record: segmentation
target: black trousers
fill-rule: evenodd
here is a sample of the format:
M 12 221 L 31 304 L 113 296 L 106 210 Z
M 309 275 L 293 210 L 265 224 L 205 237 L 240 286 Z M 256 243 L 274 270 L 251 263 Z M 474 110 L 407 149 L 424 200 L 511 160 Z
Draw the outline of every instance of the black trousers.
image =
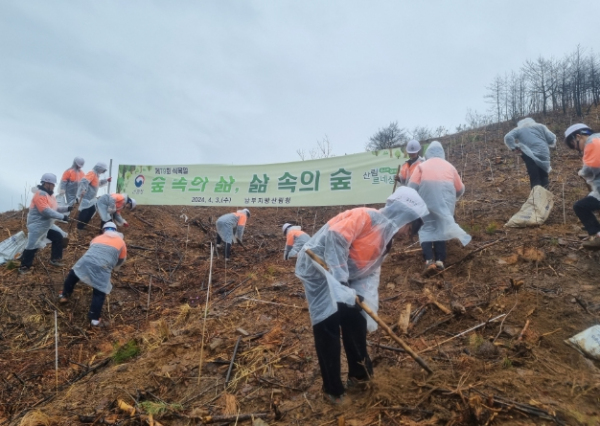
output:
M 50 229 L 47 234 L 47 238 L 51 241 L 51 260 L 58 260 L 62 259 L 63 251 L 63 237 L 61 233 L 57 231 Z M 32 266 L 35 255 L 38 249 L 25 249 L 22 255 L 21 260 L 21 266 L 30 267 Z
M 594 235 L 600 232 L 600 224 L 594 213 L 596 211 L 600 210 L 600 200 L 591 196 L 587 196 L 574 203 L 573 210 L 584 226 L 589 235 Z
M 88 318 L 91 320 L 99 320 L 101 315 L 102 308 L 105 300 L 106 294 L 94 288 L 93 287 L 93 292 L 92 297 Z M 63 286 L 63 290 L 62 294 L 66 297 L 70 297 L 74 290 L 75 285 L 80 281 L 79 277 L 75 274 L 73 270 L 71 269 L 64 282 Z
M 435 241 L 433 242 L 426 242 L 420 243 L 423 251 L 424 260 L 432 260 L 445 262 L 447 254 L 446 251 L 446 241 Z
M 549 184 L 548 173 L 539 167 L 534 161 L 534 160 L 522 153 L 522 158 L 526 166 L 527 170 L 530 180 L 530 185 L 533 190 L 534 185 L 535 186 L 539 185 L 547 189 Z
M 96 206 L 94 205 L 90 207 L 80 211 L 78 217 L 77 229 L 81 230 L 85 228 L 86 224 L 88 224 L 91 219 L 96 211 Z
M 338 311 L 323 321 L 313 326 L 315 345 L 322 377 L 324 392 L 334 396 L 341 396 L 345 390 L 341 378 L 341 355 L 340 332 L 348 363 L 348 376 L 360 380 L 366 380 L 373 375 L 373 367 L 367 352 L 366 336 L 367 332 L 367 322 L 360 310 L 343 304 L 338 304 Z
M 230 243 L 225 243 L 224 255 L 225 259 L 229 259 L 231 254 L 231 248 L 232 244 Z M 224 241 L 218 233 L 217 234 L 217 244 L 221 244 Z

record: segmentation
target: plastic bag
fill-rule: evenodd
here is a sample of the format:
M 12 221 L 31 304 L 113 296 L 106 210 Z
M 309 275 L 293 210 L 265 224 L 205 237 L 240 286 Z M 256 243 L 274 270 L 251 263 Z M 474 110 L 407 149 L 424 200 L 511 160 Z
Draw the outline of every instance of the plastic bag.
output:
M 595 325 L 566 340 L 564 342 L 573 347 L 585 355 L 597 360 L 600 360 L 600 325 Z
M 552 193 L 541 186 L 537 185 L 532 189 L 528 198 L 519 211 L 519 212 L 512 216 L 510 220 L 503 226 L 507 227 L 520 227 L 535 226 L 543 224 L 549 216 L 553 206 L 554 202 Z
M 24 250 L 27 243 L 27 238 L 22 230 L 16 234 L 1 242 L 0 243 L 0 264 L 3 264 L 8 261 L 18 258 Z

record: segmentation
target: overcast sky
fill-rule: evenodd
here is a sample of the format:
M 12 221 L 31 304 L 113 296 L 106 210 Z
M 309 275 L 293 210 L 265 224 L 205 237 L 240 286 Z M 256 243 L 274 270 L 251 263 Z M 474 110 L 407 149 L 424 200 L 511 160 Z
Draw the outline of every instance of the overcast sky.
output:
M 600 40 L 593 27 L 594 17 L 600 16 L 600 1 L 453 0 L 369 1 L 342 0 L 202 1 L 14 1 L 0 1 L 0 211 L 15 209 L 44 172 L 53 172 L 59 177 L 77 155 L 86 158 L 85 172 L 98 162 L 113 159 L 113 175 L 119 164 L 250 164 L 298 161 L 297 149 L 311 150 L 326 134 L 336 155 L 362 152 L 371 135 L 394 120 L 408 129 L 418 126 L 455 128 L 465 122 L 467 109 L 487 113 L 486 88 L 496 76 L 518 70 L 527 59 L 564 57 L 579 45 L 587 51 L 598 51 Z

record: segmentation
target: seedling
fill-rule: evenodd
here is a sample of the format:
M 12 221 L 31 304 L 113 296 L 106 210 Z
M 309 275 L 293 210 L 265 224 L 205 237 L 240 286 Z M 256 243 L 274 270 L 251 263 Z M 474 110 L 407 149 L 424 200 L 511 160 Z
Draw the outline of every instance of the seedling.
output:
M 119 364 L 124 362 L 130 359 L 135 357 L 141 353 L 141 349 L 138 344 L 135 340 L 131 340 L 119 347 L 115 344 L 113 354 L 110 356 L 115 364 Z

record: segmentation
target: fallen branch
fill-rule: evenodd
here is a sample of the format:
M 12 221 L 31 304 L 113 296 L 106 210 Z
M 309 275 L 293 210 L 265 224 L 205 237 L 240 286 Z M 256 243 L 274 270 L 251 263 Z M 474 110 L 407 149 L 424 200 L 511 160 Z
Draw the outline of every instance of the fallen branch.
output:
M 240 342 L 243 336 L 239 336 L 236 343 L 230 363 L 226 376 L 225 381 L 225 388 L 227 388 L 230 378 L 230 377 L 233 367 L 238 350 Z
M 429 289 L 425 288 L 424 291 L 425 296 L 428 298 L 429 302 L 433 304 L 439 308 L 440 310 L 446 314 L 452 314 L 452 312 L 449 308 L 437 301 L 437 300 L 433 294 L 431 293 Z
M 232 415 L 225 415 L 207 416 L 201 417 L 202 424 L 208 424 L 218 422 L 236 422 L 247 420 L 251 420 L 255 418 L 259 418 L 264 419 L 269 417 L 273 414 L 270 413 L 261 412 L 255 413 Z
M 488 324 L 506 316 L 506 314 L 501 314 L 483 323 L 479 324 L 464 331 L 460 333 L 433 346 L 428 347 L 418 352 L 419 354 L 427 352 L 433 349 L 437 349 L 442 345 L 464 335 L 470 332 L 480 328 Z
M 279 306 L 287 307 L 306 310 L 309 308 L 307 307 L 301 306 L 297 306 L 293 305 L 280 303 L 267 301 L 243 296 L 238 298 L 241 299 L 251 301 L 268 304 Z

